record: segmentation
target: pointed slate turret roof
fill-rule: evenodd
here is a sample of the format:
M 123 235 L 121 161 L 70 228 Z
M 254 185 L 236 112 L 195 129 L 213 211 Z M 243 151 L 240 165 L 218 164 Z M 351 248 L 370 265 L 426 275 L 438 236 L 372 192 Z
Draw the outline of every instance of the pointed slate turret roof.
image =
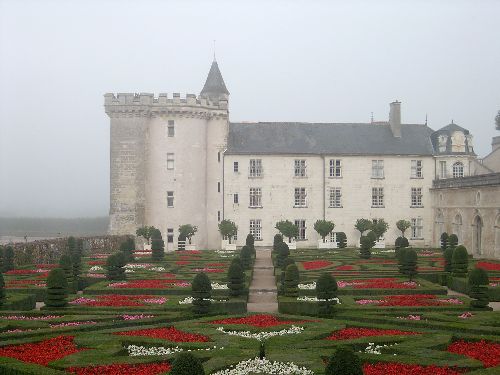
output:
M 227 89 L 217 63 L 215 59 L 212 64 L 205 83 L 200 95 L 214 96 L 225 95 L 229 95 L 229 91 Z

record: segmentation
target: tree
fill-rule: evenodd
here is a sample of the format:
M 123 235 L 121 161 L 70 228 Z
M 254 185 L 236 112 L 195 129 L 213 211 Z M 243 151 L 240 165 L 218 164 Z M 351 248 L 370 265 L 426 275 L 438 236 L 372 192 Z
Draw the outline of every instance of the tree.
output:
M 278 251 L 278 244 L 283 242 L 283 237 L 282 235 L 278 233 L 279 234 L 275 234 L 273 240 L 273 251 L 276 252 Z
M 73 290 L 79 290 L 79 287 L 80 283 L 79 283 L 82 266 L 81 256 L 77 249 L 71 258 L 72 267 L 73 275 Z
M 389 227 L 389 224 L 383 219 L 379 219 L 377 220 L 373 220 L 373 225 L 372 223 L 371 231 L 375 234 L 376 238 L 376 240 L 379 240 L 387 231 Z
M 314 228 L 317 233 L 322 237 L 323 243 L 325 242 L 325 238 L 332 232 L 335 226 L 335 225 L 332 221 L 322 220 L 317 220 L 314 225 Z
M 120 250 L 125 256 L 127 262 L 131 262 L 135 259 L 133 254 L 135 249 L 135 243 L 134 239 L 130 236 L 128 236 L 120 245 Z
M 234 237 L 237 233 L 237 227 L 235 223 L 233 221 L 225 219 L 221 221 L 218 225 L 219 231 L 223 237 L 227 237 L 229 242 L 230 244 L 231 242 L 232 237 Z
M 339 347 L 336 351 L 334 355 L 330 358 L 325 369 L 325 375 L 363 375 L 363 371 L 362 364 L 359 358 L 352 349 L 345 347 Z
M 83 255 L 84 247 L 84 243 L 83 239 L 79 238 L 76 241 L 76 252 L 81 258 Z
M 453 251 L 451 265 L 452 271 L 452 275 L 456 277 L 466 277 L 468 269 L 468 254 L 467 249 L 462 245 L 458 245 Z
M 74 292 L 75 290 L 73 280 L 74 282 L 73 264 L 70 255 L 66 254 L 63 254 L 60 259 L 59 262 L 59 268 L 63 269 L 66 278 L 68 290 L 68 292 Z
M 411 227 L 411 222 L 407 220 L 401 219 L 396 222 L 396 227 L 402 232 L 402 236 L 404 239 L 405 235 L 405 231 Z
M 417 274 L 417 254 L 415 250 L 413 249 L 405 249 L 403 256 L 403 262 L 401 267 L 400 270 L 404 275 L 408 276 L 410 281 L 412 281 L 414 276 Z
M 338 248 L 346 248 L 347 246 L 347 237 L 345 233 L 346 232 L 337 232 L 336 234 L 336 238 L 338 246 Z
M 452 248 L 450 249 L 455 249 L 458 244 L 458 238 L 456 234 L 450 234 L 447 241 L 447 247 Z
M 147 242 L 147 244 L 150 244 L 151 232 L 152 228 L 153 229 L 155 228 L 151 226 L 145 226 L 138 228 L 136 231 L 136 235 L 138 236 L 142 236 Z
M 316 282 L 316 295 L 318 299 L 318 312 L 320 316 L 330 316 L 333 311 L 333 307 L 336 303 L 335 299 L 337 295 L 338 286 L 335 278 L 329 273 L 323 272 L 319 277 Z
M 360 253 L 360 257 L 364 259 L 370 259 L 371 257 L 371 249 L 375 246 L 376 236 L 371 230 L 366 236 L 362 236 L 360 239 L 360 246 L 361 244 Z
M 152 259 L 156 261 L 161 261 L 164 257 L 164 242 L 162 238 L 161 232 L 159 230 L 155 228 L 156 229 L 152 231 L 151 238 Z
M 496 130 L 500 130 L 500 111 L 499 110 L 496 116 L 495 119 Z
M 201 272 L 194 277 L 192 284 L 192 297 L 194 298 L 193 303 L 193 312 L 196 314 L 208 314 L 211 303 L 210 299 L 211 297 L 211 291 L 212 289 L 210 279 L 205 273 Z
M 289 239 L 288 243 L 292 242 L 292 238 L 296 238 L 298 236 L 299 232 L 298 226 L 294 224 L 288 220 L 284 220 L 286 221 L 281 221 L 277 222 L 275 227 L 283 236 L 288 238 Z
M 251 268 L 252 260 L 252 253 L 251 249 L 248 245 L 244 245 L 242 248 L 240 253 L 241 257 L 241 262 L 244 268 L 245 269 L 249 269 Z
M 0 271 L 0 307 L 2 307 L 5 302 L 6 299 L 5 284 L 3 275 Z
M 107 272 L 106 276 L 108 280 L 124 280 L 126 277 L 124 266 L 126 265 L 126 260 L 124 254 L 120 252 L 108 256 L 106 263 Z
M 200 360 L 190 352 L 185 351 L 178 354 L 173 361 L 171 371 L 170 369 L 169 375 L 205 375 L 204 369 Z
M 283 242 L 282 242 L 277 245 L 277 256 L 276 258 L 277 262 L 277 266 L 281 268 L 283 266 L 284 262 L 284 261 L 289 255 L 289 248 L 287 244 Z
M 441 248 L 444 252 L 447 249 L 448 245 L 448 234 L 445 232 L 443 232 L 440 237 Z
M 65 271 L 60 268 L 55 268 L 49 272 L 47 280 L 47 289 L 46 293 L 45 302 L 46 307 L 51 308 L 61 308 L 67 305 L 68 290 L 68 286 Z
M 0 273 L 4 271 L 4 250 L 3 246 L 0 245 Z
M 234 297 L 242 295 L 245 287 L 244 283 L 245 281 L 245 274 L 241 265 L 239 258 L 233 258 L 233 259 L 229 267 L 227 275 L 229 292 L 230 296 L 234 296 Z
M 3 271 L 6 272 L 14 269 L 15 268 L 14 263 L 14 250 L 12 246 L 8 246 L 4 249 L 3 266 Z
M 454 250 L 450 248 L 446 248 L 446 249 L 444 252 L 444 261 L 445 259 L 444 267 L 444 271 L 447 272 L 452 272 L 452 259 Z
M 284 259 L 283 264 L 281 268 L 281 273 L 279 278 L 280 284 L 280 288 L 279 292 L 282 294 L 286 293 L 285 292 L 285 275 L 287 267 L 292 264 L 295 264 L 294 258 L 288 257 Z
M 469 296 L 474 299 L 470 302 L 470 306 L 476 308 L 484 308 L 488 306 L 489 302 L 489 294 L 488 290 L 489 280 L 487 272 L 481 268 L 474 268 L 469 274 L 468 278 Z
M 298 287 L 300 277 L 298 267 L 294 264 L 289 264 L 285 271 L 284 292 L 285 296 L 290 297 L 298 297 L 299 292 Z
M 76 240 L 73 236 L 69 236 L 67 240 L 67 252 L 71 255 L 75 253 L 76 251 Z
M 197 226 L 194 226 L 190 224 L 179 225 L 179 234 L 183 236 L 188 240 L 189 244 L 191 244 L 191 239 L 196 233 L 198 229 Z
M 249 246 L 254 246 L 255 239 L 253 235 L 252 234 L 248 234 L 246 238 L 246 245 Z
M 362 218 L 356 220 L 355 229 L 357 229 L 360 233 L 360 237 L 363 236 L 363 233 L 371 229 L 373 224 L 371 220 Z
M 398 237 L 395 242 L 395 248 L 398 249 L 409 247 L 409 242 L 407 238 L 405 237 Z

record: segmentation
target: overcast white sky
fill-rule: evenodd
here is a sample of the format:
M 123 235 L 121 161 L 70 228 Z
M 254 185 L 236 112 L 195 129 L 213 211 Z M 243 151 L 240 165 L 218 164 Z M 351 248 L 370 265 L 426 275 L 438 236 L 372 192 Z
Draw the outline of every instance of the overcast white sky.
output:
M 274 121 L 369 122 L 371 111 L 378 120 L 388 119 L 388 103 L 396 99 L 402 101 L 403 123 L 423 123 L 427 113 L 430 128 L 437 129 L 453 121 L 473 132 L 477 153 L 482 157 L 490 151 L 491 137 L 499 134 L 494 129 L 494 117 L 500 107 L 500 1 L 421 0 L 349 1 L 230 1 L 44 1 L 0 0 L 0 216 L 54 216 L 71 217 L 107 215 L 109 203 L 109 121 L 103 110 L 103 93 L 108 92 L 163 92 L 200 93 L 212 60 L 213 40 L 217 40 L 217 60 L 230 93 L 231 120 Z

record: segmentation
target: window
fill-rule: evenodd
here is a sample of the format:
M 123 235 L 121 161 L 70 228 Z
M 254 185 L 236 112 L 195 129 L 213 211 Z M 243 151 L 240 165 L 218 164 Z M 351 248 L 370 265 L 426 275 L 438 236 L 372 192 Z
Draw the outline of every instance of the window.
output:
M 383 187 L 376 187 L 372 188 L 372 207 L 384 207 L 384 200 Z
M 299 230 L 299 234 L 298 235 L 297 240 L 306 240 L 306 221 L 303 219 L 297 219 L 299 220 L 295 220 L 294 224 L 297 226 Z
M 382 160 L 372 160 L 372 178 L 384 178 L 384 161 Z
M 174 229 L 172 228 L 167 228 L 167 243 L 173 243 L 174 241 Z
M 173 170 L 174 168 L 174 153 L 167 153 L 167 170 Z
M 174 137 L 175 133 L 174 120 L 168 120 L 167 132 L 167 136 L 170 137 Z
M 174 192 L 172 191 L 167 191 L 167 207 L 174 207 Z
M 262 160 L 260 159 L 250 159 L 249 176 L 250 177 L 261 177 L 262 175 Z
M 440 161 L 439 164 L 440 165 L 439 176 L 442 180 L 443 179 L 447 178 L 447 170 L 446 161 Z
M 411 160 L 411 177 L 414 178 L 421 178 L 423 177 L 422 170 L 422 160 Z
M 218 220 L 220 223 L 221 219 L 221 213 L 219 210 L 217 213 Z
M 341 164 L 341 160 L 339 159 L 330 159 L 330 174 L 329 172 L 330 177 L 335 177 L 339 178 L 342 177 Z
M 233 203 L 235 204 L 239 204 L 239 197 L 238 193 L 235 193 L 233 196 Z
M 422 204 L 422 188 L 411 188 L 411 207 L 423 207 Z
M 219 181 L 217 184 L 218 184 L 218 191 L 220 194 L 221 189 L 221 185 Z
M 464 167 L 462 163 L 461 162 L 457 162 L 453 164 L 453 178 L 464 177 Z
M 250 229 L 249 231 L 252 236 L 253 234 L 254 239 L 256 240 L 260 240 L 262 239 L 261 226 L 261 220 L 259 219 L 251 219 L 250 222 Z
M 422 239 L 423 237 L 423 222 L 422 218 L 411 218 L 411 238 L 414 239 Z
M 262 207 L 262 203 L 261 199 L 262 197 L 261 188 L 250 188 L 250 195 L 249 199 L 250 203 L 250 207 Z
M 306 207 L 306 188 L 295 188 L 294 199 L 294 207 Z
M 330 190 L 330 203 L 329 207 L 334 208 L 338 208 L 342 207 L 341 198 L 341 188 L 339 187 L 331 187 Z
M 222 161 L 221 160 L 221 154 L 219 151 L 217 155 L 218 159 L 218 162 Z
M 337 242 L 337 238 L 336 233 L 338 232 L 333 232 L 333 230 L 330 234 L 330 242 L 333 243 Z
M 234 163 L 233 161 L 233 171 L 236 173 L 240 172 L 239 171 L 239 164 L 236 160 Z
M 297 177 L 306 177 L 306 160 L 302 159 L 296 159 L 294 162 L 294 176 Z

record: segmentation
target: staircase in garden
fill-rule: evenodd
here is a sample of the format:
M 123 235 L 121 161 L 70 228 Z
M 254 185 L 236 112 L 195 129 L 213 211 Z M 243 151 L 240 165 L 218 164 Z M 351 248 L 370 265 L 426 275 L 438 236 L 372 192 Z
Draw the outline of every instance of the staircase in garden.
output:
M 274 313 L 278 312 L 277 290 L 275 278 L 273 273 L 274 269 L 272 262 L 271 253 L 270 249 L 256 250 L 256 258 L 253 270 L 253 275 L 249 289 L 249 299 L 247 305 L 248 312 L 261 312 Z

